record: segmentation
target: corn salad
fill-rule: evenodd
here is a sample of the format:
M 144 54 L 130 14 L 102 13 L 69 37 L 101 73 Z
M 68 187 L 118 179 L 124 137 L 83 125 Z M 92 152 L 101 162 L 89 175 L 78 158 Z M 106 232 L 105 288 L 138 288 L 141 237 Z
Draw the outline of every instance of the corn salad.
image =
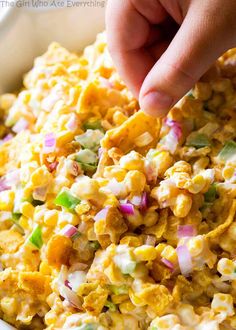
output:
M 172 108 L 165 119 L 152 119 L 139 109 L 139 105 L 117 74 L 107 50 L 105 33 L 98 35 L 95 44 L 86 48 L 82 56 L 71 53 L 56 43 L 51 44 L 45 54 L 37 58 L 31 71 L 25 75 L 22 89 L 19 93 L 0 95 L 0 318 L 19 329 L 44 330 L 194 330 L 213 330 L 236 329 L 236 220 L 236 49 L 230 50 L 220 58 L 187 95 Z

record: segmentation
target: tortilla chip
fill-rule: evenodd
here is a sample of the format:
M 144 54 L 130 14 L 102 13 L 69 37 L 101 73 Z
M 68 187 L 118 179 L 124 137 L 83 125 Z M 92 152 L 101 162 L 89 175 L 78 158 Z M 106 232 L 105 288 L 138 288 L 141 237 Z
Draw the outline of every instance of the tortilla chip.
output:
M 156 147 L 158 141 L 161 125 L 161 120 L 152 117 L 146 114 L 140 110 L 132 116 L 120 126 L 108 131 L 103 139 L 102 138 L 101 145 L 103 149 L 107 150 L 113 147 L 117 147 L 125 153 L 127 153 L 132 150 L 135 150 L 140 153 L 143 154 L 151 148 Z M 140 136 L 147 132 L 153 137 L 151 142 L 143 147 L 139 147 L 135 144 L 135 140 Z
M 90 81 L 81 93 L 77 106 L 77 113 L 79 113 L 81 118 L 84 120 L 92 115 L 98 118 L 104 117 L 108 110 L 108 109 L 116 106 L 123 107 L 128 104 L 129 104 L 130 100 L 128 99 L 126 95 L 122 95 L 119 91 L 113 89 L 109 89 L 99 85 L 99 82 L 95 80 L 96 81 Z
M 21 153 L 22 151 L 22 147 L 28 142 L 29 134 L 29 133 L 25 131 L 20 133 L 13 138 L 13 139 L 6 142 L 2 145 L 0 147 L 0 176 L 2 176 L 8 172 L 9 171 L 15 169 L 19 167 Z
M 230 226 L 234 219 L 236 211 L 236 200 L 233 200 L 233 202 L 230 209 L 228 216 L 224 223 L 220 225 L 216 228 L 208 233 L 206 235 L 207 238 L 215 238 L 219 236 Z

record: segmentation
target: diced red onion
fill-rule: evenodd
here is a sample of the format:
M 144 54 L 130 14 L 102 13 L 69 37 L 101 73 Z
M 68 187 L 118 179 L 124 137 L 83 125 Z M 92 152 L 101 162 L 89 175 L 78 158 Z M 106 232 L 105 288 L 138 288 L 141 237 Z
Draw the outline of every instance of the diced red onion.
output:
M 103 148 L 100 147 L 98 150 L 98 158 L 100 159 L 103 153 Z
M 64 284 L 65 285 L 59 286 L 59 291 L 60 295 L 74 307 L 78 309 L 81 309 L 82 303 L 81 305 L 81 301 L 75 292 L 74 292 L 68 287 Z
M 16 133 L 20 133 L 21 131 L 25 130 L 29 127 L 29 123 L 26 119 L 22 118 L 20 118 L 14 126 L 13 125 L 12 131 Z
M 129 200 L 129 203 L 134 205 L 138 207 L 141 211 L 145 211 L 147 208 L 147 194 L 146 192 L 142 192 L 144 193 L 140 196 L 133 196 L 132 199 Z M 121 199 L 120 202 L 122 204 L 128 203 L 127 202 L 127 200 L 122 201 Z
M 143 211 L 144 211 L 146 210 L 148 206 L 148 202 L 147 193 L 145 192 L 143 192 L 141 199 L 140 209 Z
M 167 126 L 171 128 L 168 134 L 164 137 L 163 142 L 164 140 L 164 144 L 171 153 L 174 154 L 177 148 L 179 141 L 182 136 L 182 130 L 181 125 L 177 122 L 168 118 L 164 121 Z
M 9 186 L 16 185 L 20 182 L 20 171 L 21 170 L 17 169 L 15 170 L 14 170 L 7 172 L 6 176 L 5 176 L 7 184 L 11 185 Z
M 109 207 L 106 207 L 104 208 L 97 213 L 94 217 L 94 221 L 98 221 L 104 219 L 106 219 L 108 211 L 109 211 Z
M 153 182 L 153 181 L 155 182 L 157 178 L 157 169 L 154 167 L 150 161 L 146 161 L 145 164 L 145 174 L 148 182 Z
M 6 179 L 1 179 L 0 182 L 0 192 L 4 191 L 9 190 L 12 188 L 7 184 Z
M 78 233 L 78 229 L 75 226 L 68 224 L 61 230 L 60 234 L 61 232 L 61 235 L 63 235 L 70 238 L 74 236 L 74 235 Z
M 181 245 L 177 247 L 176 250 L 178 258 L 179 265 L 181 273 L 185 276 L 188 276 L 192 271 L 193 266 L 192 265 L 192 260 L 191 255 L 186 245 Z
M 133 205 L 130 203 L 123 203 L 125 204 L 120 204 L 120 206 L 119 206 L 122 213 L 126 215 L 134 215 L 135 209 L 134 210 L 134 205 Z
M 81 301 L 74 291 L 73 293 L 73 291 L 70 288 L 65 285 L 66 279 L 67 281 L 68 272 L 67 267 L 63 265 L 59 274 L 58 281 L 57 279 L 58 289 L 60 294 L 69 304 L 78 309 L 81 309 Z
M 72 273 L 69 273 L 68 278 L 69 284 L 72 290 L 72 291 L 77 292 L 81 284 L 86 282 L 86 273 L 83 271 L 76 271 Z
M 182 133 L 182 129 L 180 124 L 176 121 L 172 120 L 168 118 L 165 121 L 166 125 L 169 127 L 173 128 L 174 133 L 179 141 L 180 137 L 181 139 Z
M 165 258 L 161 258 L 162 263 L 166 266 L 172 271 L 174 270 L 174 266 L 172 262 L 171 262 Z
M 56 170 L 57 167 L 59 163 L 60 162 L 56 161 L 54 162 L 49 164 L 48 167 L 50 172 L 54 172 L 52 171 Z
M 70 174 L 74 176 L 78 176 L 79 172 L 79 166 L 78 162 L 70 160 L 67 164 L 67 169 L 69 173 Z
M 4 142 L 6 142 L 12 139 L 13 138 L 13 134 L 10 133 L 6 135 L 2 140 Z
M 178 238 L 191 237 L 192 237 L 196 235 L 196 231 L 195 227 L 194 227 L 191 225 L 180 225 L 178 226 L 178 230 L 177 232 Z
M 43 153 L 46 154 L 54 152 L 56 147 L 56 138 L 54 133 L 48 133 L 45 135 L 43 149 Z
M 65 284 L 65 286 L 69 288 L 71 290 L 72 290 L 72 286 L 71 288 L 70 283 L 67 279 L 64 284 Z
M 67 128 L 71 131 L 75 131 L 78 127 L 78 120 L 75 114 L 73 113 L 71 116 L 71 117 L 68 122 L 67 121 L 66 128 Z

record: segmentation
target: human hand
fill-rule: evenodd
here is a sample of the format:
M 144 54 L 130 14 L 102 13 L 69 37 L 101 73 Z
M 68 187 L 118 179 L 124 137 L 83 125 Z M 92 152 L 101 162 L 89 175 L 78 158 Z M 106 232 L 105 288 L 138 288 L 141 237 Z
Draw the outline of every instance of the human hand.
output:
M 216 59 L 228 49 L 236 46 L 236 1 L 232 0 L 109 0 L 107 5 L 106 22 L 109 49 L 119 73 L 134 94 L 139 100 L 141 108 L 153 116 L 164 116 L 173 105 L 192 88 L 194 84 L 207 70 Z

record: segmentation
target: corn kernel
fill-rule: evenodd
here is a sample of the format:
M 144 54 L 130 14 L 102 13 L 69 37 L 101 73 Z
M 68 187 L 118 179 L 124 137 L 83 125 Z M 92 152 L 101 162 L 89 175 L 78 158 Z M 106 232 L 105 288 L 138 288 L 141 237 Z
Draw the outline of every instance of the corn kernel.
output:
M 235 168 L 236 167 L 227 165 L 223 168 L 222 173 L 222 175 L 225 180 L 229 180 L 231 179 L 235 172 Z
M 151 325 L 154 329 L 156 328 L 159 330 L 169 330 L 173 329 L 176 325 L 180 324 L 180 321 L 177 315 L 169 314 L 164 316 L 155 318 L 152 322 Z
M 140 193 L 144 190 L 146 182 L 146 178 L 144 174 L 143 173 L 136 170 L 131 170 L 133 171 L 129 171 L 126 176 L 124 181 L 125 185 L 130 192 L 135 192 Z
M 170 261 L 173 264 L 177 264 L 178 260 L 176 251 L 171 245 L 167 245 L 166 248 L 165 246 L 161 253 L 161 257 L 166 259 Z
M 163 176 L 167 169 L 173 165 L 174 160 L 173 158 L 168 151 L 161 151 L 153 158 L 152 162 L 157 170 L 158 172 L 158 176 Z
M 84 201 L 82 202 L 76 206 L 75 210 L 78 215 L 82 215 L 86 213 L 90 210 L 90 204 L 88 202 Z
M 126 116 L 120 111 L 116 111 L 113 116 L 113 120 L 116 125 L 120 125 L 127 120 L 127 116 Z
M 169 246 L 165 243 L 159 243 L 155 248 L 157 252 L 157 254 L 160 258 L 161 256 L 161 254 L 165 248 L 165 247 Z
M 57 145 L 58 147 L 62 147 L 66 144 L 72 141 L 74 137 L 74 132 L 70 131 L 61 131 L 61 132 L 57 134 Z
M 44 164 L 43 166 L 37 169 L 32 173 L 31 178 L 31 182 L 33 186 L 33 187 L 42 186 L 49 184 L 50 181 L 52 177 L 50 173 L 48 171 L 46 166 Z
M 196 256 L 200 254 L 203 250 L 204 246 L 204 242 L 202 238 L 202 236 L 197 236 L 190 239 L 187 244 L 188 246 L 189 251 L 192 256 Z
M 25 217 L 26 216 L 21 216 L 19 220 L 19 224 L 22 228 L 26 230 L 30 229 L 30 227 L 29 218 Z
M 217 267 L 218 272 L 222 275 L 227 276 L 234 274 L 236 267 L 235 263 L 231 260 L 226 258 L 223 258 L 219 260 Z
M 142 261 L 148 261 L 156 259 L 157 255 L 157 251 L 156 251 L 155 247 L 147 245 L 145 245 L 135 248 L 134 252 L 134 256 L 135 254 L 137 260 Z
M 34 207 L 31 203 L 27 202 L 23 202 L 20 207 L 20 210 L 23 215 L 28 218 L 33 218 L 34 212 Z
M 193 166 L 193 170 L 194 174 L 197 174 L 208 166 L 209 162 L 209 158 L 207 157 L 203 157 L 194 162 Z
M 51 275 L 51 268 L 46 261 L 42 261 L 40 265 L 39 270 L 43 275 Z
M 12 106 L 16 99 L 16 96 L 13 94 L 4 94 L 0 96 L 0 108 L 6 110 L 7 110 Z
M 58 211 L 54 210 L 49 210 L 45 212 L 44 219 L 44 223 L 49 226 L 56 226 L 58 219 Z
M 214 294 L 213 301 L 212 299 L 211 307 L 215 313 L 224 313 L 228 316 L 231 316 L 235 314 L 233 306 L 233 298 L 230 294 L 216 293 L 218 294 Z
M 144 216 L 144 221 L 143 221 L 146 227 L 150 227 L 156 224 L 158 220 L 158 213 L 153 211 L 147 211 Z
M 47 326 L 54 325 L 56 322 L 58 317 L 55 311 L 52 310 L 48 312 L 45 316 L 45 322 Z
M 119 202 L 117 198 L 114 196 L 116 195 L 110 194 L 107 196 L 106 202 L 105 200 L 104 206 L 110 206 L 117 207 L 119 206 Z
M 17 302 L 15 298 L 7 297 L 5 297 L 1 299 L 1 308 L 3 312 L 4 313 L 8 316 L 13 316 L 17 311 Z
M 111 179 L 114 178 L 119 182 L 123 181 L 127 173 L 127 171 L 118 166 L 114 165 L 115 166 L 109 166 L 105 167 L 104 172 L 104 177 L 107 178 Z
M 129 301 L 126 301 L 124 302 L 119 305 L 119 309 L 121 313 L 125 313 L 123 314 L 129 313 L 135 310 L 136 308 L 136 306 L 131 303 L 133 302 Z
M 14 201 L 15 195 L 13 191 L 9 190 L 5 191 L 0 192 L 0 211 L 12 211 L 14 205 Z
M 144 167 L 144 160 L 141 155 L 134 151 L 131 151 L 130 153 L 121 157 L 120 162 L 120 166 L 123 168 L 127 170 L 134 170 L 143 171 Z
M 206 184 L 206 179 L 200 174 L 196 174 L 192 179 L 190 184 L 187 189 L 191 193 L 196 194 L 202 191 L 204 188 Z
M 176 217 L 183 217 L 187 216 L 192 206 L 192 199 L 190 195 L 184 194 L 182 193 L 177 196 L 175 205 L 172 207 L 171 205 L 171 208 L 173 212 Z
M 142 245 L 143 242 L 142 242 L 141 238 L 134 236 L 127 236 L 123 237 L 120 241 L 120 244 L 123 245 L 127 245 L 131 247 L 137 247 L 141 245 Z

